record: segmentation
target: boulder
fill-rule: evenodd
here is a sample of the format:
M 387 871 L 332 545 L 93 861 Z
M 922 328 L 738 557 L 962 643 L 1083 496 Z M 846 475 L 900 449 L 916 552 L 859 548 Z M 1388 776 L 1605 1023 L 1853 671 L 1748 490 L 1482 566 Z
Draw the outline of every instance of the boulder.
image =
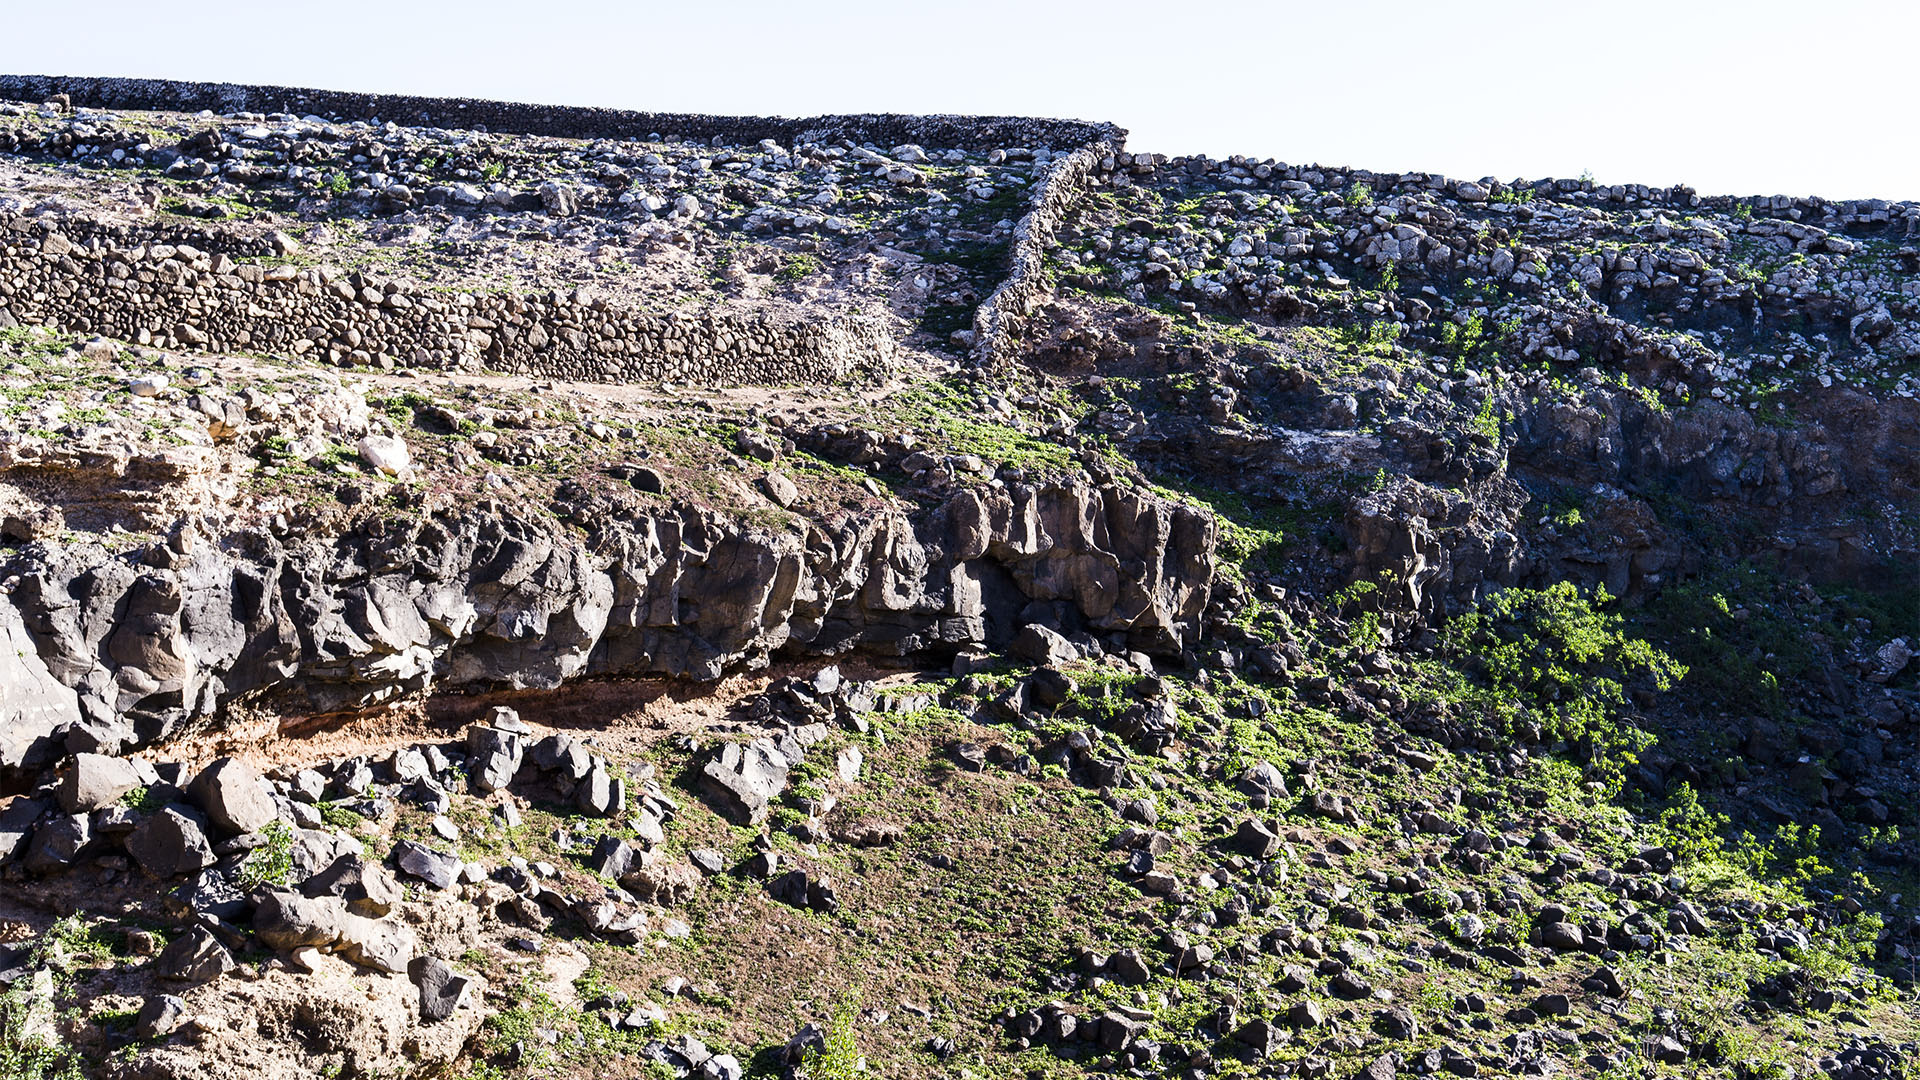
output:
M 595 755 L 587 774 L 576 786 L 574 796 L 575 805 L 584 814 L 597 817 L 615 816 L 624 809 L 625 796 L 624 782 L 613 774 L 606 761 Z
M 55 677 L 13 603 L 0 603 L 0 768 L 41 767 L 56 751 L 55 734 L 83 723 L 78 694 Z M 56 666 L 72 663 L 72 659 L 56 655 L 50 658 Z
M 1615 998 L 1624 998 L 1627 992 L 1624 984 L 1616 970 L 1608 966 L 1602 966 L 1583 984 L 1593 991 Z
M 57 793 L 60 804 L 70 814 L 87 813 L 113 806 L 126 794 L 141 786 L 141 778 L 129 760 L 93 753 L 80 753 L 70 760 L 58 786 Z
M 419 989 L 420 1013 L 423 1022 L 432 1023 L 451 1017 L 468 992 L 470 980 L 460 975 L 445 961 L 429 955 L 415 957 L 408 965 L 408 975 Z
M 257 772 L 249 765 L 233 757 L 223 757 L 210 764 L 193 780 L 188 793 L 214 823 L 229 832 L 244 834 L 256 832 L 277 818 L 277 811 L 272 797 Z
M 1102 1049 L 1111 1052 L 1126 1051 L 1147 1027 L 1145 1022 L 1116 1011 L 1109 1011 L 1100 1017 L 1097 1026 L 1099 1044 Z
M 36 873 L 47 873 L 72 865 L 92 840 L 90 817 L 85 814 L 57 815 L 39 825 L 34 831 L 23 861 L 27 869 Z
M 459 879 L 462 863 L 457 856 L 430 848 L 412 840 L 402 840 L 394 845 L 393 853 L 396 863 L 403 872 L 419 878 L 442 890 L 450 889 Z
M 758 739 L 746 744 L 728 743 L 703 766 L 701 774 L 702 787 L 715 798 L 718 809 L 737 824 L 750 826 L 762 823 L 767 816 L 769 803 L 785 788 L 790 762 L 768 739 Z
M 617 880 L 624 876 L 632 869 L 639 854 L 639 850 L 625 840 L 612 836 L 601 836 L 587 862 L 588 868 L 600 875 Z
M 309 898 L 336 897 L 344 901 L 348 909 L 359 915 L 375 918 L 387 915 L 402 898 L 401 888 L 391 873 L 382 865 L 359 854 L 344 854 L 301 884 L 300 891 Z
M 1391 1038 L 1405 1040 L 1416 1038 L 1420 1032 L 1420 1026 L 1418 1020 L 1410 1010 L 1403 1006 L 1396 1005 L 1377 1013 L 1376 1026 L 1379 1031 Z
M 195 983 L 209 981 L 234 968 L 237 964 L 228 949 L 205 926 L 194 925 L 168 945 L 154 961 L 155 973 L 163 978 Z
M 1251 1048 L 1258 1057 L 1266 1057 L 1283 1045 L 1287 1037 L 1283 1029 L 1265 1018 L 1257 1018 L 1244 1024 L 1233 1033 L 1236 1041 Z
M 1257 859 L 1266 859 L 1272 857 L 1280 848 L 1280 838 L 1261 822 L 1254 819 L 1249 819 L 1242 822 L 1234 836 L 1234 847 L 1241 853 Z
M 532 748 L 532 755 L 535 766 L 545 772 L 554 772 L 567 781 L 577 782 L 586 776 L 592 764 L 592 755 L 585 745 L 567 735 L 554 733 L 536 742 Z
M 636 837 L 649 849 L 659 848 L 665 844 L 666 840 L 663 822 L 649 809 L 642 809 L 628 819 Z
M 1551 948 L 1561 951 L 1580 951 L 1585 945 L 1584 933 L 1578 925 L 1565 921 L 1551 921 L 1541 927 L 1541 942 Z
M 251 908 L 249 896 L 224 869 L 215 866 L 196 873 L 170 894 L 167 903 L 170 910 L 178 916 L 187 917 L 209 916 L 224 920 L 237 920 Z
M 39 820 L 49 809 L 48 804 L 38 799 L 16 797 L 6 803 L 4 809 L 0 809 L 0 863 L 8 862 L 20 855 L 27 846 Z
M 182 998 L 169 994 L 156 994 L 146 999 L 137 1015 L 135 1023 L 135 1035 L 144 1040 L 163 1039 L 182 1026 L 187 1019 L 187 1006 Z
M 1278 767 L 1271 762 L 1262 760 L 1249 767 L 1237 779 L 1242 789 L 1248 793 L 1262 795 L 1272 800 L 1288 798 L 1289 793 L 1284 776 Z
M 1398 1076 L 1399 1058 L 1397 1054 L 1387 1053 L 1376 1057 L 1354 1074 L 1355 1080 L 1394 1080 Z
M 360 440 L 357 447 L 358 453 L 366 465 L 377 473 L 394 478 L 405 479 L 411 476 L 411 460 L 409 450 L 404 440 L 391 436 L 375 434 L 369 434 Z
M 803 1065 L 810 1055 L 825 1052 L 827 1032 L 820 1024 L 809 1022 L 801 1027 L 786 1043 L 780 1053 L 780 1060 L 790 1066 Z
M 476 724 L 467 728 L 466 741 L 468 756 L 468 779 L 471 789 L 477 794 L 485 795 L 508 787 L 521 766 L 524 754 L 525 740 L 522 734 L 491 726 Z
M 286 951 L 305 946 L 329 948 L 342 936 L 346 909 L 345 902 L 335 897 L 309 898 L 295 893 L 277 890 L 269 892 L 259 900 L 254 913 L 253 928 L 256 937 L 271 948 Z
M 1036 623 L 1029 623 L 1016 633 L 1008 649 L 1016 657 L 1038 665 L 1052 666 L 1081 659 L 1080 649 L 1057 631 Z
M 204 827 L 204 819 L 195 811 L 181 804 L 167 806 L 140 821 L 126 837 L 125 845 L 130 855 L 150 874 L 164 878 L 200 871 L 215 864 L 217 859 Z
M 791 508 L 799 499 L 800 493 L 796 484 L 786 476 L 778 472 L 769 472 L 759 480 L 759 484 L 762 490 L 772 502 L 783 508 Z
M 1538 996 L 1530 1007 L 1538 1017 L 1563 1017 L 1571 1015 L 1571 999 L 1565 993 L 1549 993 Z
M 639 854 L 628 872 L 619 878 L 620 885 L 636 897 L 664 905 L 670 905 L 684 900 L 697 890 L 702 879 L 699 873 L 688 863 L 672 861 L 651 852 Z
M 355 964 L 389 974 L 399 974 L 406 971 L 417 950 L 416 938 L 409 928 L 388 920 L 377 920 L 346 912 L 342 916 L 340 935 L 336 944 L 339 954 Z

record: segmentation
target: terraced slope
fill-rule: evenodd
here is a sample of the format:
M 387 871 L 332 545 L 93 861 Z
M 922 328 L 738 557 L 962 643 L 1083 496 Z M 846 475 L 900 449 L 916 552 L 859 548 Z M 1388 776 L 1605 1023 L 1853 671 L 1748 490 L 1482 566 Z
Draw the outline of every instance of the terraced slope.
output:
M 1916 635 L 1920 635 L 1919 206 L 1408 175 L 1131 153 L 1111 126 L 992 117 L 704 118 L 170 83 L 1 78 L 0 236 L 0 810 L 0 1075 L 26 1077 L 1176 1077 L 1529 1076 L 1908 1077 L 1916 1059 Z

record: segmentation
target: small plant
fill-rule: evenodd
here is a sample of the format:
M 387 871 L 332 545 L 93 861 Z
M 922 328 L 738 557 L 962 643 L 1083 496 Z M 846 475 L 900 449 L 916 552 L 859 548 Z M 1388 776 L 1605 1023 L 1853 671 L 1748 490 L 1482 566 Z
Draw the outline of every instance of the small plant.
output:
M 323 823 L 333 828 L 350 831 L 357 830 L 366 824 L 365 819 L 354 812 L 330 802 L 323 801 L 316 804 L 316 808 L 319 812 Z
M 1357 208 L 1369 204 L 1372 200 L 1372 190 L 1369 184 L 1363 182 L 1354 185 L 1345 196 L 1345 202 L 1347 206 Z
M 239 875 L 241 884 L 249 889 L 265 885 L 285 885 L 292 870 L 292 854 L 293 834 L 283 821 L 275 820 L 267 825 L 261 832 L 262 843 L 246 856 L 241 865 Z
M 156 813 L 166 805 L 167 799 L 163 793 L 147 786 L 140 786 L 123 795 L 120 801 L 122 805 L 143 815 Z
M 322 179 L 321 185 L 324 190 L 336 196 L 346 194 L 350 187 L 350 181 L 344 172 L 336 171 L 329 174 Z
M 431 397 L 416 391 L 405 391 L 388 397 L 371 399 L 369 403 L 403 428 L 414 424 L 416 410 L 433 407 L 434 403 Z
M 806 1055 L 802 1070 L 805 1080 L 855 1080 L 865 1072 L 865 1061 L 859 1050 L 854 1034 L 856 1007 L 852 1002 L 845 1002 L 838 1008 L 824 1035 L 822 1046 L 810 1050 Z
M 568 1012 L 545 991 L 523 987 L 524 994 L 515 1005 L 488 1018 L 483 1030 L 482 1047 L 490 1057 L 517 1056 L 517 1064 L 526 1069 L 548 1068 L 559 1060 L 557 1050 L 541 1033 L 557 1031 L 568 1025 Z
M 1473 359 L 1487 342 L 1486 323 L 1482 316 L 1474 315 L 1460 323 L 1449 321 L 1441 324 L 1439 332 L 1439 342 L 1443 350 L 1464 361 Z
M 110 945 L 94 931 L 80 915 L 74 914 L 61 919 L 48 928 L 44 944 L 49 948 L 57 947 L 60 952 L 69 957 L 95 957 L 108 955 L 111 951 Z
M 84 1080 L 79 1065 L 67 1048 L 41 1031 L 45 1025 L 36 1023 L 51 1006 L 51 1002 L 38 992 L 34 978 L 24 978 L 17 981 L 0 996 L 0 1076 L 10 1080 Z
M 1405 332 L 1404 324 L 1388 320 L 1378 320 L 1361 325 L 1357 324 L 1341 327 L 1338 332 L 1339 341 L 1349 350 L 1357 355 L 1391 356 L 1399 339 Z
M 792 284 L 820 272 L 821 266 L 819 260 L 809 254 L 797 253 L 790 256 L 779 269 L 776 275 L 781 282 Z
M 1490 392 L 1483 401 L 1480 410 L 1472 422 L 1474 431 L 1497 445 L 1501 439 L 1502 431 L 1500 419 L 1495 409 L 1493 396 Z
M 76 1054 L 61 1042 L 52 1022 L 57 1009 L 56 1000 L 66 982 L 63 957 L 107 955 L 109 948 L 77 913 L 60 920 L 50 927 L 29 959 L 28 967 L 38 969 L 33 976 L 17 979 L 0 996 L 0 1078 L 7 1080 L 85 1080 Z

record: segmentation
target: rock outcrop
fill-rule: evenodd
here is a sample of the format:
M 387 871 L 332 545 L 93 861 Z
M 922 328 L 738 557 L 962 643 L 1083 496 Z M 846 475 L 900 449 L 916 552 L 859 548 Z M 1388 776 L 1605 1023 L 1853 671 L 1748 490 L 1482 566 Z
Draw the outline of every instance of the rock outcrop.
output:
M 11 767 L 74 751 L 125 752 L 214 717 L 236 699 L 264 700 L 290 712 L 321 713 L 366 707 L 430 689 L 556 687 L 569 678 L 596 675 L 658 675 L 711 680 L 728 670 L 763 665 L 774 653 L 835 654 L 858 648 L 899 655 L 1007 642 L 1021 625 L 1035 621 L 1108 639 L 1113 648 L 1174 655 L 1198 633 L 1213 574 L 1213 523 L 1200 512 L 1135 489 L 1066 482 L 958 493 L 930 512 L 809 522 L 803 532 L 756 531 L 692 505 L 593 522 L 586 535 L 560 532 L 500 505 L 364 522 L 357 531 L 329 538 L 247 533 L 183 556 L 163 544 L 131 560 L 88 545 L 35 544 L 20 550 L 4 569 L 15 582 L 0 617 L 23 646 L 4 661 L 22 670 L 1 694 Z

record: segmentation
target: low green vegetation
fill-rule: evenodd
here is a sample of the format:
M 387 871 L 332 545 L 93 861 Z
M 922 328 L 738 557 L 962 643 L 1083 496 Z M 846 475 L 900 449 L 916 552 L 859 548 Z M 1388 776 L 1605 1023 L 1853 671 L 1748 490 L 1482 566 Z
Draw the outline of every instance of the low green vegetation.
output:
M 260 844 L 247 854 L 240 867 L 239 879 L 243 887 L 282 886 L 288 883 L 293 866 L 293 833 L 283 821 L 272 821 L 260 832 Z
M 1542 590 L 1508 588 L 1492 593 L 1479 609 L 1453 618 L 1443 631 L 1443 651 L 1479 680 L 1487 693 L 1472 693 L 1472 706 L 1505 737 L 1525 736 L 1578 743 L 1595 777 L 1616 786 L 1625 768 L 1652 738 L 1627 720 L 1629 686 L 1640 681 L 1664 692 L 1688 672 L 1685 666 L 1643 639 L 1628 635 L 1624 616 L 1606 609 L 1611 599 L 1600 587 L 1585 595 L 1573 583 L 1562 581 Z

